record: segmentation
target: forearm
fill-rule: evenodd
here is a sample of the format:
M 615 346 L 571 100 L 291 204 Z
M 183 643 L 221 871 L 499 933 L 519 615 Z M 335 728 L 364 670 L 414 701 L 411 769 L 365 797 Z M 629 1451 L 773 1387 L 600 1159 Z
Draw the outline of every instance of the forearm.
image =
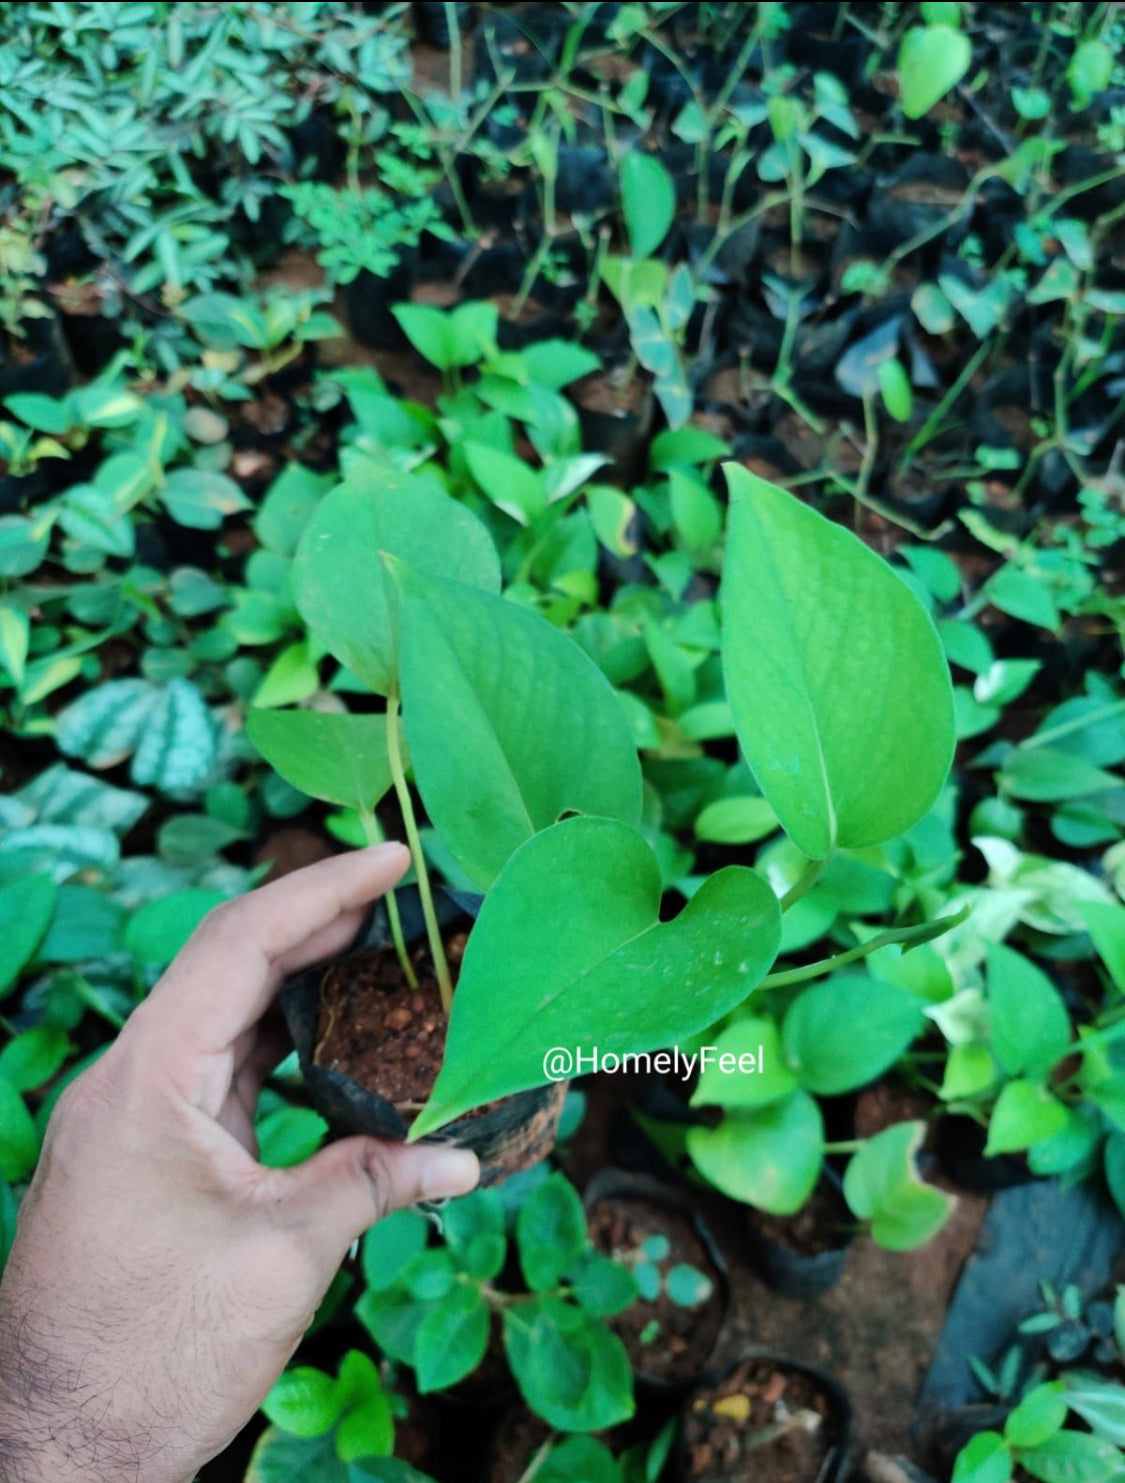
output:
M 116 1385 L 100 1382 L 95 1340 L 85 1355 L 74 1350 L 75 1335 L 59 1336 L 46 1333 L 22 1294 L 12 1292 L 10 1283 L 0 1285 L 0 1483 L 135 1483 L 149 1476 L 148 1465 L 161 1445 L 149 1429 L 139 1435 L 123 1425 L 116 1411 L 122 1400 Z

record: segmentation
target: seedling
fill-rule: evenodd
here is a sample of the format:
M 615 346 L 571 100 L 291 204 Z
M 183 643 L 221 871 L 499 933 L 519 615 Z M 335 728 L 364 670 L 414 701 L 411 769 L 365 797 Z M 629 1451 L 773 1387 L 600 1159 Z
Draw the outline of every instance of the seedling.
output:
M 372 829 L 373 808 L 393 785 L 414 863 L 429 942 L 449 1022 L 444 1064 L 409 1137 L 431 1133 L 476 1106 L 543 1083 L 543 1055 L 552 1046 L 597 1046 L 601 1054 L 654 1050 L 698 1033 L 746 999 L 777 956 L 781 913 L 817 879 L 836 849 L 876 844 L 909 828 L 932 804 L 950 765 L 953 731 L 949 677 L 933 623 L 911 590 L 857 539 L 774 486 L 728 464 L 732 506 L 723 589 L 724 671 L 740 742 L 763 794 L 808 864 L 781 904 L 760 874 L 732 865 L 709 876 L 674 921 L 660 921 L 660 865 L 640 831 L 640 767 L 618 699 L 591 659 L 546 620 L 499 595 L 498 561 L 485 528 L 430 475 L 372 471 L 363 489 L 347 483 L 322 500 L 306 528 L 294 567 L 297 602 L 314 636 L 362 683 L 385 698 L 385 715 L 356 716 L 268 713 L 251 717 L 251 737 L 282 774 L 317 796 L 356 808 Z M 453 996 L 407 767 L 458 880 L 485 895 Z
M 592 1249 L 580 1198 L 565 1178 L 558 1173 L 543 1178 L 526 1196 L 511 1231 L 499 1193 L 484 1189 L 449 1204 L 440 1215 L 442 1241 L 432 1244 L 428 1219 L 417 1211 L 399 1212 L 379 1224 L 365 1238 L 362 1263 L 369 1288 L 357 1305 L 357 1315 L 385 1354 L 413 1368 L 422 1394 L 450 1388 L 469 1376 L 486 1356 L 493 1315 L 500 1319 L 506 1356 L 525 1401 L 553 1427 L 563 1430 L 600 1430 L 629 1418 L 633 1410 L 632 1379 L 625 1348 L 603 1321 L 625 1309 L 637 1294 L 628 1269 Z M 513 1290 L 502 1283 L 511 1245 L 518 1255 L 524 1288 Z M 574 1386 L 558 1387 L 558 1366 L 566 1366 L 576 1378 Z
M 657 1302 L 663 1293 L 677 1308 L 694 1309 L 707 1302 L 715 1286 L 707 1274 L 687 1263 L 674 1264 L 667 1272 L 662 1272 L 660 1263 L 665 1262 L 670 1252 L 670 1244 L 666 1236 L 658 1233 L 647 1237 L 636 1252 L 618 1255 L 631 1270 L 640 1297 L 651 1303 Z M 661 1333 L 659 1319 L 653 1318 L 640 1334 L 641 1342 L 646 1344 L 655 1342 Z

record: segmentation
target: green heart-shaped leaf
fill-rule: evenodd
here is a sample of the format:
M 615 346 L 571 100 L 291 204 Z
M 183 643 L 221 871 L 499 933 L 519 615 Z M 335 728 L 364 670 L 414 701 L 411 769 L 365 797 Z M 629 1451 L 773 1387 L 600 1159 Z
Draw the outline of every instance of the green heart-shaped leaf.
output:
M 903 580 L 849 531 L 829 521 L 791 495 L 732 463 L 725 467 L 732 500 L 722 591 L 724 677 L 739 740 L 760 788 L 792 840 L 811 860 L 824 858 L 835 848 L 856 848 L 880 843 L 905 831 L 929 810 L 947 775 L 954 747 L 952 685 L 938 635 L 929 614 Z
M 869 1138 L 851 1160 L 844 1175 L 844 1192 L 849 1206 L 860 1219 L 871 1221 L 873 1238 L 888 1250 L 908 1250 L 924 1243 L 941 1228 L 953 1210 L 955 1199 L 921 1180 L 913 1160 L 926 1130 L 924 1122 L 905 1122 L 894 1125 Z
M 904 114 L 912 120 L 922 117 L 963 78 L 972 62 L 972 44 L 964 33 L 949 24 L 935 24 L 928 26 L 911 28 L 903 38 L 898 57 L 900 96 Z
M 812 1192 L 819 1177 L 823 1159 L 824 1130 L 818 1103 L 800 1088 L 782 1100 L 760 1108 L 728 1110 L 719 1125 L 690 1127 L 685 1141 L 691 1159 L 704 1178 L 728 1196 L 773 1214 L 789 1216 L 801 1208 Z
M 314 798 L 354 809 L 371 809 L 383 797 L 393 782 L 388 757 L 386 715 L 375 715 L 251 709 L 247 717 L 247 732 L 256 749 L 290 785 Z
M 429 1101 L 410 1130 L 412 1139 L 431 1132 L 474 1106 L 544 1083 L 544 1057 L 557 1046 L 588 1056 L 657 1050 L 702 1030 L 743 1000 L 773 962 L 781 933 L 778 902 L 761 877 L 747 867 L 731 866 L 714 873 L 673 921 L 660 923 L 661 878 L 657 858 L 637 832 L 612 819 L 575 817 L 542 831 L 517 850 L 486 898 L 468 944 L 454 997 L 444 1063 Z
M 600 670 L 579 646 L 537 614 L 513 602 L 457 583 L 435 581 L 399 563 L 393 564 L 400 587 L 401 673 L 403 712 L 416 780 L 431 820 L 463 871 L 481 888 L 487 890 L 515 849 L 568 811 L 607 816 L 633 824 L 640 818 L 641 773 L 629 726 L 618 697 Z
M 446 494 L 435 480 L 387 468 L 357 484 L 344 484 L 322 499 L 307 524 L 294 560 L 292 578 L 297 606 L 309 627 L 333 655 L 377 693 L 387 694 L 395 687 L 396 647 L 387 576 L 380 553 L 391 553 L 430 575 L 456 577 L 459 581 L 497 592 L 500 587 L 499 560 L 487 530 L 468 509 Z

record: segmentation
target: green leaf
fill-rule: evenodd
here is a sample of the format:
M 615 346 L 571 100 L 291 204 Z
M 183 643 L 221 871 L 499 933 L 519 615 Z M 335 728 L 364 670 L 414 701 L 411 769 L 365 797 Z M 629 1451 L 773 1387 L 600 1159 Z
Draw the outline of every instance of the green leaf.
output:
M 695 1307 L 706 1301 L 714 1290 L 713 1282 L 706 1274 L 691 1266 L 683 1263 L 678 1263 L 671 1268 L 665 1280 L 666 1291 L 672 1302 L 682 1307 Z
M 954 1467 L 952 1483 L 1009 1483 L 1013 1470 L 1012 1458 L 1004 1438 L 996 1432 L 984 1431 L 975 1436 L 958 1454 Z
M 5 604 L 0 607 L 0 661 L 19 690 L 23 688 L 30 641 L 30 622 L 28 613 L 20 608 Z
M 1039 1445 L 1063 1426 L 1068 1410 L 1068 1400 L 1064 1385 L 1059 1381 L 1037 1385 L 1007 1417 L 1004 1426 L 1004 1435 L 1008 1442 L 1015 1447 L 1031 1447 Z
M 478 1189 L 451 1202 L 443 1210 L 442 1223 L 443 1235 L 451 1253 L 469 1275 L 480 1281 L 489 1281 L 496 1276 L 503 1266 L 507 1251 L 507 1234 L 503 1201 L 497 1191 L 490 1189 Z
M 481 443 L 466 441 L 463 445 L 465 460 L 475 481 L 498 508 L 524 526 L 533 525 L 546 509 L 547 493 L 542 476 L 522 460 L 500 449 Z
M 345 807 L 371 810 L 382 798 L 392 784 L 387 748 L 386 717 L 382 715 L 332 713 L 306 710 L 284 711 L 250 709 L 247 719 L 247 735 L 264 757 L 289 784 L 310 796 Z
M 1019 1079 L 1008 1083 L 1003 1087 L 991 1115 L 985 1152 L 988 1156 L 1023 1150 L 1060 1132 L 1067 1122 L 1065 1107 L 1043 1086 L 1032 1081 Z
M 722 510 L 714 494 L 694 476 L 674 467 L 669 474 L 669 486 L 673 521 L 677 532 L 688 547 L 695 551 L 705 551 L 718 541 L 722 532 Z
M 392 312 L 415 349 L 442 372 L 472 365 L 487 357 L 495 355 L 498 309 L 493 303 L 465 303 L 452 310 L 445 310 L 426 305 L 406 304 L 394 307 Z
M 1121 1478 L 1123 1462 L 1121 1452 L 1111 1444 L 1088 1433 L 1062 1429 L 1035 1448 L 1020 1450 L 1019 1461 L 1023 1470 L 1045 1483 L 1107 1483 Z
M 428 1313 L 420 1326 L 415 1344 L 415 1362 L 419 1392 L 423 1394 L 447 1388 L 471 1373 L 483 1360 L 488 1343 L 490 1324 L 490 1309 L 478 1289 L 465 1286 L 456 1288 Z
M 71 1047 L 66 1031 L 56 1024 L 43 1024 L 19 1033 L 0 1050 L 0 1077 L 5 1078 L 19 1093 L 35 1090 L 51 1079 L 60 1069 Z
M 873 1239 L 888 1250 L 909 1250 L 926 1242 L 942 1227 L 953 1211 L 955 1199 L 920 1179 L 913 1158 L 927 1130 L 922 1122 L 901 1122 L 868 1139 L 850 1161 L 844 1176 L 844 1193 L 851 1210 L 861 1219 L 871 1221 Z
M 786 1062 L 777 1025 L 773 1019 L 765 1017 L 748 1017 L 739 1019 L 724 1029 L 714 1043 L 714 1058 L 703 1068 L 690 1101 L 691 1106 L 720 1106 L 726 1108 L 749 1108 L 767 1105 L 791 1094 L 798 1086 L 797 1075 Z M 756 1069 L 751 1072 L 728 1069 L 727 1055 L 735 1057 L 735 1065 L 743 1055 L 752 1057 Z
M 778 825 L 777 817 L 768 801 L 761 797 L 744 796 L 717 799 L 703 808 L 695 821 L 695 834 L 701 840 L 727 845 L 753 843 L 777 831 Z
M 921 118 L 964 77 L 972 63 L 972 43 L 962 32 L 948 25 L 939 24 L 911 28 L 903 38 L 898 57 L 900 99 L 904 114 L 911 119 Z
M 1119 778 L 1079 756 L 1043 747 L 1016 748 L 1006 758 L 997 778 L 1001 788 L 1012 797 L 1031 801 L 1052 802 L 1081 798 L 1118 787 Z
M 861 973 L 841 973 L 802 991 L 790 1006 L 781 1028 L 785 1057 L 804 1087 L 819 1095 L 837 1095 L 869 1083 L 896 1062 L 927 1023 L 920 1000 L 908 990 Z
M 373 1483 L 435 1483 L 429 1476 L 423 1474 L 407 1463 L 392 1456 L 368 1458 L 353 1462 L 347 1472 L 347 1483 L 363 1483 L 367 1479 Z M 313 1483 L 312 1475 L 295 1468 L 291 1473 L 278 1478 L 277 1483 L 288 1483 L 297 1478 Z M 247 1477 L 244 1483 L 259 1483 L 259 1480 Z M 273 1483 L 273 1480 L 260 1480 L 260 1483 Z M 321 1483 L 318 1476 L 315 1483 Z M 324 1483 L 332 1483 L 331 1479 Z
M 1014 950 L 999 944 L 988 947 L 988 992 L 992 1046 L 1000 1064 L 1009 1075 L 1044 1076 L 1066 1052 L 1070 1042 L 1069 1016 L 1060 995 L 1042 971 Z
M 687 1131 L 686 1147 L 698 1172 L 722 1193 L 775 1215 L 791 1215 L 802 1207 L 818 1181 L 822 1165 L 824 1133 L 819 1107 L 812 1097 L 799 1088 L 788 1098 L 759 1109 L 728 1111 L 716 1127 L 694 1126 Z
M 1117 1380 L 1106 1380 L 1091 1372 L 1080 1370 L 1070 1370 L 1063 1373 L 1061 1382 L 1066 1392 L 1064 1406 L 1068 1406 L 1085 1421 L 1099 1438 L 1119 1446 L 1125 1446 L 1125 1387 Z
M 709 463 L 730 453 L 730 446 L 726 441 L 703 429 L 691 426 L 678 429 L 665 429 L 656 435 L 649 448 L 649 462 L 653 472 L 667 472 L 677 466 L 692 466 Z
M 123 923 L 126 913 L 122 904 L 104 892 L 92 887 L 69 883 L 60 886 L 54 915 L 38 954 L 47 962 L 77 962 L 114 953 L 119 949 Z
M 282 1373 L 262 1403 L 261 1409 L 269 1420 L 286 1431 L 302 1438 L 312 1438 L 326 1433 L 335 1425 L 345 1405 L 345 1396 L 332 1377 L 310 1366 L 298 1366 Z
M 298 704 L 313 695 L 319 687 L 319 675 L 317 657 L 312 644 L 303 640 L 288 645 L 276 656 L 267 673 L 253 693 L 253 706 L 262 709 Z
M 631 1271 L 621 1263 L 595 1252 L 590 1252 L 585 1261 L 571 1277 L 573 1295 L 586 1311 L 596 1316 L 609 1317 L 620 1313 L 632 1303 L 637 1295 L 637 1284 Z
M 542 1462 L 535 1466 L 534 1477 L 537 1483 L 622 1483 L 622 1473 L 617 1461 L 605 1445 L 592 1437 L 576 1435 L 555 1442 Z
M 143 729 L 131 764 L 131 778 L 137 786 L 153 786 L 166 793 L 197 786 L 212 770 L 218 751 L 217 729 L 199 689 L 189 681 L 177 678 L 172 680 L 158 692 L 154 703 L 146 715 Z
M 22 1096 L 13 1083 L 5 1076 L 0 1076 L 0 1180 L 16 1183 L 28 1177 L 34 1168 L 39 1154 L 40 1138 L 33 1119 Z
M 580 648 L 539 615 L 508 600 L 456 583 L 437 582 L 401 565 L 395 569 L 401 588 L 401 672 L 403 712 L 415 777 L 429 816 L 461 868 L 481 889 L 488 889 L 514 850 L 569 810 L 638 822 L 641 797 L 640 768 L 624 712 L 608 680 Z
M 124 935 L 123 944 L 139 963 L 164 966 L 173 959 L 208 912 L 228 898 L 222 892 L 205 889 L 187 889 L 173 892 L 146 903 L 130 916 Z
M 19 577 L 33 572 L 45 558 L 54 516 L 31 518 L 20 515 L 0 515 L 0 577 Z
M 67 755 L 79 757 L 91 767 L 101 769 L 116 765 L 132 754 L 141 739 L 158 694 L 157 688 L 144 679 L 112 680 L 87 691 L 61 712 L 56 721 L 56 740 L 61 751 Z
M 271 484 L 254 519 L 254 530 L 262 546 L 269 550 L 291 557 L 296 553 L 300 537 L 311 515 L 332 484 L 332 475 L 317 473 L 303 464 L 289 463 Z
M 65 399 L 58 399 L 41 393 L 25 392 L 10 395 L 4 398 L 3 406 L 12 414 L 32 429 L 59 437 L 65 436 L 72 426 L 72 417 Z
M 587 1244 L 586 1220 L 580 1197 L 564 1175 L 555 1172 L 538 1186 L 519 1211 L 516 1229 L 521 1268 L 529 1288 L 536 1292 L 556 1287 L 565 1272 L 579 1260 Z
M 352 1349 L 346 1354 L 340 1367 L 337 1385 L 344 1397 L 345 1409 L 336 1432 L 336 1452 L 341 1460 L 349 1463 L 359 1458 L 389 1454 L 394 1444 L 394 1424 L 391 1407 L 391 1400 L 384 1387 L 375 1361 L 368 1354 Z
M 34 955 L 45 934 L 55 906 L 57 888 L 50 874 L 32 874 L 0 886 L 0 939 L 3 943 L 3 951 L 0 955 L 0 995 L 8 990 Z
M 854 535 L 738 465 L 725 467 L 732 498 L 722 589 L 724 676 L 740 742 L 760 788 L 794 842 L 811 859 L 825 858 L 834 848 L 855 848 L 882 842 L 904 831 L 926 813 L 946 779 L 954 746 L 952 685 L 937 633 L 924 607 L 902 579 Z
M 453 1003 L 444 1062 L 429 1102 L 410 1129 L 412 1139 L 487 1101 L 544 1082 L 543 1058 L 553 1046 L 617 1054 L 659 1049 L 706 1028 L 746 996 L 776 957 L 781 920 L 776 898 L 761 877 L 745 867 L 731 866 L 712 874 L 674 920 L 660 923 L 661 878 L 658 862 L 639 834 L 611 819 L 575 817 L 543 830 L 517 851 L 485 899 L 468 942 Z
M 1105 965 L 1116 988 L 1125 994 L 1125 906 L 1117 902 L 1085 902 L 1079 909 L 1099 955 Z
M 632 1373 L 624 1346 L 600 1321 L 558 1298 L 541 1296 L 532 1303 L 509 1306 L 503 1310 L 504 1343 L 512 1373 L 527 1404 L 552 1427 L 576 1431 L 600 1431 L 627 1419 L 633 1414 Z
M 346 484 L 324 498 L 308 522 L 294 562 L 293 581 L 296 602 L 306 623 L 331 653 L 376 692 L 385 695 L 395 686 L 397 670 L 396 638 L 389 600 L 388 578 L 380 553 L 390 553 L 430 576 L 448 576 L 496 593 L 500 586 L 500 564 L 488 532 L 469 510 L 448 496 L 432 479 L 402 474 L 390 469 L 380 470 L 377 482 L 361 489 Z
M 989 1088 L 996 1079 L 997 1071 L 993 1056 L 987 1046 L 971 1043 L 951 1045 L 946 1062 L 940 1093 L 942 1100 L 949 1102 L 973 1097 Z
M 1077 46 L 1067 68 L 1066 76 L 1071 88 L 1076 107 L 1081 108 L 1087 107 L 1095 94 L 1108 88 L 1112 79 L 1115 58 L 1113 49 L 1100 39 L 1090 39 Z
M 72 541 L 85 548 L 111 556 L 127 558 L 133 555 L 135 547 L 134 526 L 129 516 L 119 512 L 113 499 L 92 485 L 76 485 L 65 494 L 59 516 L 60 527 Z
M 625 220 L 633 257 L 640 259 L 649 258 L 662 243 L 674 219 L 676 204 L 675 185 L 667 169 L 658 159 L 637 148 L 631 148 L 620 162 L 619 176 Z
M 1057 632 L 1060 624 L 1059 612 L 1049 589 L 1043 580 L 1012 565 L 1006 565 L 998 570 L 986 583 L 983 590 L 992 604 L 1007 614 L 1031 625 Z
M 901 423 L 909 422 L 913 407 L 912 388 L 908 373 L 897 358 L 892 357 L 879 363 L 876 373 L 884 406 L 893 419 Z
M 226 516 L 250 508 L 250 502 L 232 479 L 216 470 L 182 468 L 168 473 L 159 495 L 171 517 L 181 526 L 202 530 L 217 530 Z
M 304 1438 L 274 1426 L 268 1426 L 258 1440 L 248 1464 L 244 1483 L 292 1483 L 296 1478 L 308 1483 L 353 1483 L 352 1472 L 337 1456 L 334 1436 L 330 1430 L 317 1437 Z M 404 1479 L 401 1483 L 413 1483 Z
M 366 1282 L 373 1291 L 381 1292 L 392 1287 L 408 1264 L 426 1248 L 429 1226 L 424 1216 L 411 1208 L 388 1215 L 368 1231 L 363 1239 L 362 1262 Z
M 259 1146 L 259 1162 L 268 1167 L 279 1168 L 291 1167 L 311 1157 L 322 1144 L 329 1126 L 318 1113 L 309 1108 L 285 1106 L 268 1113 L 258 1121 L 256 1128 Z

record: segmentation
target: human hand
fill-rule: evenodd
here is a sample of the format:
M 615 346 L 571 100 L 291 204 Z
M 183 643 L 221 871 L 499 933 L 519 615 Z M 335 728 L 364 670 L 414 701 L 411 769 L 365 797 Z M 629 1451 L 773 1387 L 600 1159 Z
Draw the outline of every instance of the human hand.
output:
M 476 1157 L 467 1151 L 354 1137 L 331 1144 L 296 1168 L 270 1169 L 258 1164 L 253 1119 L 260 1083 L 284 1053 L 285 1042 L 267 1013 L 283 977 L 345 949 L 361 925 L 364 907 L 397 882 L 410 860 L 404 847 L 392 843 L 323 861 L 221 906 L 208 916 L 103 1057 L 68 1086 L 54 1111 L 0 1290 L 0 1477 L 5 1483 L 74 1482 L 185 1483 L 246 1424 L 291 1356 L 351 1243 L 381 1216 L 418 1200 L 464 1194 L 480 1177 Z

